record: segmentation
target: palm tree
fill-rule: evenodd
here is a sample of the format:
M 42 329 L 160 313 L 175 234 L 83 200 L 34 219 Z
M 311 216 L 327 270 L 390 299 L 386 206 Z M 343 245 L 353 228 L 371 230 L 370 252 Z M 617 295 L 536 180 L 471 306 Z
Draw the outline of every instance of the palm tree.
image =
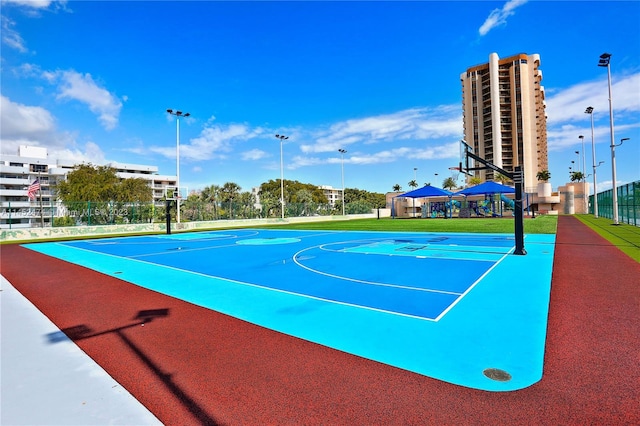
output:
M 394 192 L 399 192 L 403 189 L 402 188 L 399 184 L 395 184 L 392 189 L 393 189 Z
M 482 179 L 478 177 L 474 176 L 468 180 L 468 182 L 470 186 L 474 186 L 479 184 L 482 183 Z
M 218 204 L 220 200 L 221 190 L 220 186 L 213 184 L 203 189 L 200 196 L 202 201 L 206 203 L 211 203 L 213 210 L 213 219 L 216 220 L 218 219 Z
M 419 186 L 417 182 L 415 181 L 417 180 L 412 180 L 407 184 L 412 188 L 417 188 Z
M 577 172 L 573 172 L 570 174 L 570 178 L 572 182 L 578 182 L 582 181 L 585 177 L 583 173 L 579 171 L 575 171 Z
M 545 182 L 549 180 L 551 176 L 549 170 L 544 169 L 546 170 L 539 171 L 536 175 L 537 179 L 542 182 Z
M 500 173 L 495 173 L 494 176 L 494 181 L 498 182 L 504 185 L 508 184 L 512 182 L 512 180 L 506 176 Z
M 457 188 L 457 182 L 451 177 L 447 177 L 443 182 L 443 188 L 448 190 L 452 190 L 456 188 Z
M 233 200 L 237 198 L 240 192 L 241 188 L 237 183 L 231 182 L 226 182 L 222 187 L 220 191 L 221 195 L 222 201 L 229 201 L 229 218 L 232 219 L 232 212 Z

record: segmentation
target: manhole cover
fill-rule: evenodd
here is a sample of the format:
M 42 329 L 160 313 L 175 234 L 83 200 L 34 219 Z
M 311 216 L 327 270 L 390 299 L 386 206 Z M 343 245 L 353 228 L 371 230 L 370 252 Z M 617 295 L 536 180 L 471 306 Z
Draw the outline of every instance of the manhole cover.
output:
M 490 379 L 497 381 L 505 382 L 511 380 L 511 375 L 507 372 L 503 370 L 495 368 L 488 368 L 483 371 L 483 374 Z

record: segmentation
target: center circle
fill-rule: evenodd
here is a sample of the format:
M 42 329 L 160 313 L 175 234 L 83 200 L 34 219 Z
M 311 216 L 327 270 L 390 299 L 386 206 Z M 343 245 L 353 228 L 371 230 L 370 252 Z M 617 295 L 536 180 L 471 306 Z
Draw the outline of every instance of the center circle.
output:
M 255 238 L 253 239 L 248 239 L 237 241 L 236 244 L 243 245 L 265 245 L 286 244 L 300 242 L 300 238 Z

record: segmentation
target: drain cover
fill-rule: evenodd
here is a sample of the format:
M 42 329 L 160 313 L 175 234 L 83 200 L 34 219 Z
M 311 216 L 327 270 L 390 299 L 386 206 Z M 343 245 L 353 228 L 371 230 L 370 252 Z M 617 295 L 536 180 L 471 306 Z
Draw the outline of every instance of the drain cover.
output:
M 483 371 L 483 374 L 490 379 L 497 381 L 504 382 L 510 381 L 512 377 L 509 373 L 503 370 L 495 368 L 488 368 Z

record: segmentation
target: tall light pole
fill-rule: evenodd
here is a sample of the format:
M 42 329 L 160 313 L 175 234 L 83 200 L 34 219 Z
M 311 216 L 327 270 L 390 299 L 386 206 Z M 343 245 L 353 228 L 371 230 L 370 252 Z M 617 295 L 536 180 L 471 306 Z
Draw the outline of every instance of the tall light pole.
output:
M 616 168 L 615 151 L 615 147 L 620 146 L 624 143 L 622 142 L 629 140 L 629 137 L 620 139 L 620 143 L 611 145 L 612 157 L 612 179 L 613 183 L 614 205 L 615 208 L 614 213 L 614 225 L 619 225 L 618 218 L 617 210 L 618 204 L 617 194 L 616 181 Z
M 583 179 L 587 180 L 586 179 L 586 168 L 585 151 L 584 136 L 580 134 L 579 138 L 581 141 L 582 148 L 581 154 L 582 152 L 582 165 Z
M 184 113 L 181 111 L 174 111 L 170 109 L 165 110 L 170 114 L 176 116 L 176 186 L 178 191 L 178 195 L 176 199 L 177 223 L 180 223 L 180 162 L 179 164 L 180 154 L 179 122 L 180 117 L 189 117 L 191 113 Z
M 616 183 L 615 149 L 614 126 L 612 99 L 611 77 L 610 62 L 611 54 L 607 53 L 603 53 L 600 58 L 598 66 L 607 68 L 608 78 L 609 107 L 610 123 L 610 145 L 612 161 L 612 176 L 613 192 L 612 196 L 613 202 L 613 225 L 619 225 L 618 210 L 618 203 Z
M 586 171 L 585 154 L 584 135 L 579 135 L 579 139 L 581 140 L 582 168 L 582 178 L 581 180 L 583 184 L 582 187 L 583 196 L 584 212 L 586 215 L 588 212 L 588 195 L 586 189 Z
M 340 152 L 341 156 L 341 161 L 342 181 L 342 215 L 345 216 L 345 195 L 344 174 L 344 155 L 347 151 L 344 149 L 339 149 L 338 151 Z
M 417 186 L 417 168 L 414 167 L 413 169 L 414 171 L 414 182 Z M 416 214 L 415 205 L 415 197 L 411 199 L 413 199 L 413 216 L 415 219 Z
M 594 123 L 593 112 L 594 108 L 590 106 L 586 108 L 585 113 L 590 114 L 591 124 L 591 133 L 592 155 L 593 174 L 593 178 L 594 208 L 594 217 L 598 219 L 598 212 L 597 189 L 596 168 L 598 167 L 596 164 L 596 155 L 594 139 Z
M 280 155 L 281 185 L 281 196 L 280 200 L 281 206 L 281 218 L 284 219 L 284 209 L 285 203 L 284 199 L 283 166 L 283 141 L 289 138 L 288 136 L 276 134 L 275 137 L 280 140 Z

